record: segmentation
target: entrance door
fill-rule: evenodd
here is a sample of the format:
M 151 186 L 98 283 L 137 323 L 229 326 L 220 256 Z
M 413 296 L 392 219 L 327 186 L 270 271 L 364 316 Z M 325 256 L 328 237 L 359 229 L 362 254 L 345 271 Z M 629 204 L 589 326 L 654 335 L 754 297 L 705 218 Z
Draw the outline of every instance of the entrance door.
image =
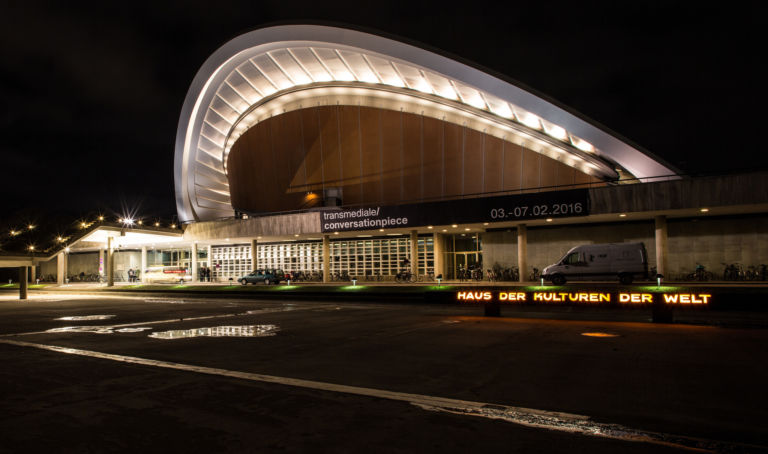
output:
M 467 267 L 467 253 L 455 253 L 455 267 L 453 271 L 453 275 L 455 279 L 464 279 L 465 274 Z
M 482 253 L 476 252 L 455 252 L 455 265 L 453 271 L 453 275 L 455 279 L 463 279 L 467 280 L 471 278 L 471 270 L 478 269 L 482 266 Z M 480 271 L 482 274 L 482 269 Z

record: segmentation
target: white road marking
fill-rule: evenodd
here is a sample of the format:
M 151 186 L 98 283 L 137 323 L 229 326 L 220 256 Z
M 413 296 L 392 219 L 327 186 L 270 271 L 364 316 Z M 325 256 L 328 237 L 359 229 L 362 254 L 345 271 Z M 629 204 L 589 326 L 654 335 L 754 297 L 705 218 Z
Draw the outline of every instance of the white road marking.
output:
M 322 391 L 341 393 L 405 402 L 426 410 L 503 420 L 512 423 L 525 426 L 627 441 L 649 443 L 702 452 L 732 452 L 735 448 L 753 450 L 767 450 L 765 446 L 738 444 L 632 429 L 618 424 L 599 423 L 591 420 L 588 416 L 479 402 L 361 387 L 230 370 L 163 361 L 59 346 L 4 339 L 0 339 L 0 344 L 34 348 L 62 353 L 126 363 L 192 372 Z

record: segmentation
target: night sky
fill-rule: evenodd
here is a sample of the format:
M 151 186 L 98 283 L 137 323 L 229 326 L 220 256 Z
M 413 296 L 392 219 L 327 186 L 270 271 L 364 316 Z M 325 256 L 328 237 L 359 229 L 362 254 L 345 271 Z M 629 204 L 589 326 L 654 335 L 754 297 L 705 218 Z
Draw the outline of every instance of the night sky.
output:
M 210 1 L 192 7 L 190 1 L 141 7 L 135 2 L 105 2 L 98 6 L 59 2 L 59 7 L 22 1 L 0 7 L 0 151 L 2 162 L 0 230 L 29 221 L 37 223 L 69 222 L 98 211 L 114 217 L 128 210 L 149 218 L 171 219 L 175 214 L 173 171 L 174 143 L 179 113 L 191 80 L 206 58 L 226 41 L 245 32 L 277 22 L 346 24 L 441 50 L 519 82 L 567 106 L 664 159 L 684 173 L 698 174 L 768 168 L 768 158 L 762 137 L 764 119 L 757 114 L 764 81 L 759 63 L 764 59 L 764 9 L 751 3 L 705 7 L 698 3 L 648 2 L 617 6 L 610 3 L 571 2 L 565 7 L 549 3 L 516 1 L 501 9 L 495 4 L 470 2 L 456 8 L 445 3 L 399 2 L 355 2 L 351 6 L 336 2 L 230 2 Z

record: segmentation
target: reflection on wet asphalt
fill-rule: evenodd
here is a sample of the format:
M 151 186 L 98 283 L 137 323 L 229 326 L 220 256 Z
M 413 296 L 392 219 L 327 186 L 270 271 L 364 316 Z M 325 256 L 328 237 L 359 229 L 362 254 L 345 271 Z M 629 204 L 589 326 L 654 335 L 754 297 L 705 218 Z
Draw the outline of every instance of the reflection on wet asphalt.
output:
M 69 316 L 57 318 L 55 320 L 77 321 L 98 320 L 103 320 L 110 319 L 115 317 L 115 315 L 87 315 L 83 316 Z
M 149 337 L 161 339 L 174 339 L 200 337 L 261 337 L 274 336 L 279 330 L 278 325 L 253 325 L 208 327 L 183 330 L 173 330 L 151 333 Z
M 585 332 L 580 334 L 583 336 L 590 337 L 619 337 L 619 335 L 618 334 L 602 332 Z
M 113 330 L 116 332 L 124 333 L 141 332 L 146 330 L 150 330 L 153 328 L 149 327 L 130 327 L 128 328 L 123 328 Z
M 115 329 L 115 326 L 68 326 L 66 327 L 53 328 L 45 331 L 47 333 L 59 333 L 63 332 L 80 333 L 112 334 L 115 332 L 125 333 L 136 332 L 153 329 L 150 327 L 135 327 Z
M 112 326 L 68 326 L 66 327 L 62 327 L 49 329 L 44 332 L 50 333 L 71 332 L 94 333 L 103 334 L 107 334 L 112 333 Z

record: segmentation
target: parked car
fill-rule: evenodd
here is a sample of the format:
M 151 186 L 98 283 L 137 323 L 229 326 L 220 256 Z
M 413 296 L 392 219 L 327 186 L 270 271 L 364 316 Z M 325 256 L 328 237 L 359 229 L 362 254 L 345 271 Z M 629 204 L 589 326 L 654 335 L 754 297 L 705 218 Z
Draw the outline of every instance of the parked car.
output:
M 261 282 L 267 285 L 272 284 L 277 284 L 282 281 L 286 280 L 286 276 L 283 270 L 279 269 L 259 269 L 237 279 L 243 286 L 249 283 L 254 284 Z
M 541 276 L 556 285 L 563 285 L 568 279 L 575 280 L 605 280 L 618 279 L 621 284 L 629 284 L 635 279 L 647 279 L 648 273 L 647 252 L 643 243 L 610 243 L 606 244 L 591 244 L 578 246 L 571 249 L 557 262 L 545 268 Z

